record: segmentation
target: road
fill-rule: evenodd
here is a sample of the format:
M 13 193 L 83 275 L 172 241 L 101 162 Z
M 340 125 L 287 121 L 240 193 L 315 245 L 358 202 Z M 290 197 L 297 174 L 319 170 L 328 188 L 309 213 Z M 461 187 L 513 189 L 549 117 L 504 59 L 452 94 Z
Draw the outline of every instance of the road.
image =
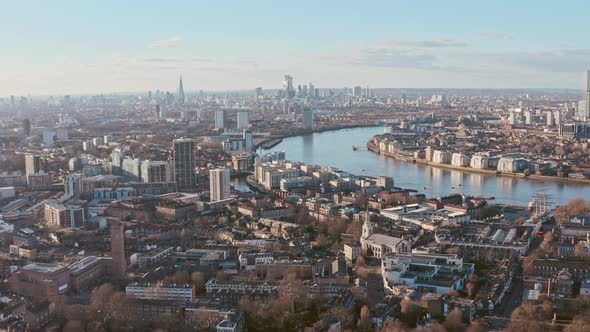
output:
M 512 289 L 506 294 L 502 302 L 498 305 L 496 309 L 496 313 L 501 317 L 510 318 L 513 311 L 520 303 L 522 299 L 523 291 L 523 279 L 521 274 L 517 274 L 514 278 Z

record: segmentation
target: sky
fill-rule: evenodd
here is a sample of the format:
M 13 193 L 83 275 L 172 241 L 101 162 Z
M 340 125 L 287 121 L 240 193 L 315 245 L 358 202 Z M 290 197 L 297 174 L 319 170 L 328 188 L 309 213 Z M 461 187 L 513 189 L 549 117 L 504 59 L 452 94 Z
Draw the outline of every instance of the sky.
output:
M 236 90 L 281 87 L 283 74 L 292 74 L 295 85 L 311 83 L 320 88 L 338 88 L 358 85 L 384 88 L 582 88 L 582 71 L 590 69 L 590 3 L 586 0 L 553 1 L 545 0 L 496 0 L 490 1 L 436 0 L 334 1 L 330 0 L 266 1 L 251 0 L 167 1 L 134 0 L 118 1 L 106 0 L 66 1 L 0 0 L 0 96 L 17 95 L 52 95 L 155 91 L 175 91 L 181 74 L 186 91 Z

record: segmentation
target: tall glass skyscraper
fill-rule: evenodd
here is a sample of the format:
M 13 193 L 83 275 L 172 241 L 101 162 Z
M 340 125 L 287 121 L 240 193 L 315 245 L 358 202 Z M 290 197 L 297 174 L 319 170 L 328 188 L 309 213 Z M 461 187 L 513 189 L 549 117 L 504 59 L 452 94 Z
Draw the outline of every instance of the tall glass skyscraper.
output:
M 293 84 L 293 80 L 292 76 L 288 75 L 284 75 L 283 84 L 283 88 L 285 93 L 285 97 L 289 99 L 293 98 L 295 95 L 295 90 Z
M 196 184 L 196 179 L 195 168 L 196 164 L 195 151 L 195 145 L 193 140 L 189 139 L 177 139 L 173 141 L 174 176 L 177 188 L 177 190 L 184 190 L 193 189 Z
M 309 108 L 305 108 L 303 111 L 302 116 L 302 122 L 303 126 L 307 129 L 313 129 L 314 121 L 314 115 L 313 110 Z
M 185 101 L 185 95 L 184 91 L 183 84 L 182 76 L 180 76 L 180 78 L 178 90 L 178 97 L 179 103 L 183 104 Z
M 582 99 L 578 105 L 578 109 L 577 120 L 586 122 L 590 120 L 590 71 L 586 71 L 583 76 L 584 86 L 583 85 Z

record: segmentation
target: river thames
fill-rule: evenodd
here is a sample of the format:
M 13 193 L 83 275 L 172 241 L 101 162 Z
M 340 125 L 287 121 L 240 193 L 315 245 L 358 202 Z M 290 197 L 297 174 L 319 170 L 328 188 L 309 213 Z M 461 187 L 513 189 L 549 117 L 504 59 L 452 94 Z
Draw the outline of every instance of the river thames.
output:
M 581 184 L 513 178 L 453 170 L 405 162 L 385 157 L 369 151 L 365 147 L 368 140 L 374 135 L 384 133 L 386 128 L 380 127 L 364 127 L 360 128 L 337 130 L 287 138 L 270 150 L 263 150 L 258 152 L 285 151 L 287 160 L 297 161 L 324 166 L 332 166 L 353 174 L 373 176 L 387 175 L 394 178 L 395 186 L 410 189 L 414 189 L 425 194 L 429 198 L 458 193 L 477 196 L 495 197 L 494 202 L 515 205 L 527 205 L 534 194 L 543 192 L 548 194 L 553 204 L 566 204 L 570 199 L 578 197 L 590 198 L 590 186 Z M 352 148 L 353 145 L 361 148 L 355 152 Z M 243 187 L 243 183 L 236 183 L 236 187 Z

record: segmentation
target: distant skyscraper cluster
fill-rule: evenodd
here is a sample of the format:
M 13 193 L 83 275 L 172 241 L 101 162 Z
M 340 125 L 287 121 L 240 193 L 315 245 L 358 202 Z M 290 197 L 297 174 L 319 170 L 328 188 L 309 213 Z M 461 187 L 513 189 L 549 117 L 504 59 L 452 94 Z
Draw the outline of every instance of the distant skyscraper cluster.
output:
M 373 97 L 373 90 L 368 86 L 363 89 L 361 86 L 354 86 L 352 90 L 352 96 L 355 97 L 360 98 L 362 97 L 369 98 Z
M 319 91 L 311 82 L 307 85 L 297 85 L 296 89 L 293 81 L 293 77 L 290 75 L 284 75 L 283 82 L 283 89 L 279 90 L 277 96 L 280 98 L 290 99 L 297 98 L 309 98 L 314 99 L 319 98 Z M 262 98 L 262 88 L 257 88 L 255 91 L 257 99 Z

